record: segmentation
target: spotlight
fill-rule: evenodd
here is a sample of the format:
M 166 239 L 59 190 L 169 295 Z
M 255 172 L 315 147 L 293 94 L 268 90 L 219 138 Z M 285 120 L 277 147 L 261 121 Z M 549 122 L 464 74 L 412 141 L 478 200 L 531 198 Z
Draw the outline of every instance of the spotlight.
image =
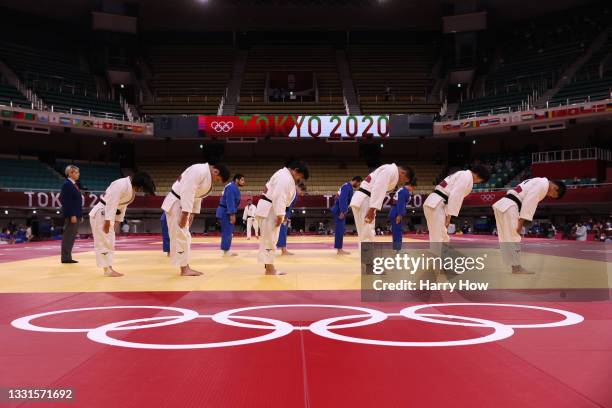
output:
M 201 143 L 199 146 L 200 149 L 203 149 L 204 147 L 203 143 L 202 145 Z
M 102 145 L 103 143 L 103 146 L 105 146 L 107 145 L 107 141 L 103 141 Z
M 120 88 L 123 89 L 125 88 L 125 85 L 124 84 L 120 84 Z
M 38 212 L 35 210 L 33 210 L 32 213 L 35 214 Z
M 56 214 L 60 214 L 60 211 L 58 210 L 57 209 Z
M 306 210 L 302 210 L 302 214 L 306 214 Z
M 457 86 L 459 88 L 461 88 L 462 84 L 461 86 L 461 83 L 458 83 Z
M 476 145 L 474 144 L 476 144 L 476 140 L 474 138 L 472 141 L 472 144 Z
M 384 148 L 384 144 L 382 143 L 380 143 L 380 147 L 381 149 Z
M 7 215 L 8 215 L 8 210 L 4 210 L 4 214 Z

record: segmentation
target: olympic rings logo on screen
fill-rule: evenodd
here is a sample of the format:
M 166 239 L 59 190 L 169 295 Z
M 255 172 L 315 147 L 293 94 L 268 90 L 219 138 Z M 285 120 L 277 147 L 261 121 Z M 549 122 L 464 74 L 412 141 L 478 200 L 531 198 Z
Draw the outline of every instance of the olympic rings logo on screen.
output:
M 495 194 L 481 194 L 480 196 L 483 201 L 488 202 L 495 200 L 496 196 Z
M 210 315 L 202 315 L 192 309 L 164 306 L 108 306 L 61 310 L 31 315 L 19 318 L 11 322 L 12 326 L 19 329 L 38 332 L 67 333 L 86 333 L 87 338 L 95 342 L 112 346 L 140 349 L 161 349 L 165 350 L 218 348 L 253 344 L 281 338 L 295 331 L 309 331 L 318 336 L 343 342 L 371 345 L 397 347 L 437 347 L 466 346 L 494 342 L 511 337 L 517 329 L 536 329 L 569 326 L 580 323 L 585 319 L 580 315 L 567 311 L 539 306 L 493 303 L 446 303 L 442 304 L 425 304 L 406 307 L 398 313 L 387 313 L 377 310 L 363 307 L 338 305 L 304 304 L 271 305 L 246 307 L 223 311 Z M 171 326 L 194 320 L 195 319 L 210 319 L 215 323 L 235 327 L 251 329 L 265 333 L 249 338 L 216 342 L 189 344 L 165 344 L 132 342 L 111 337 L 109 333 L 117 331 L 139 330 L 151 328 Z M 339 333 L 343 329 L 373 325 L 384 321 L 390 317 L 401 317 L 411 320 L 442 325 L 485 328 L 492 329 L 491 333 L 479 337 L 455 340 L 431 341 L 401 341 L 355 337 Z M 113 322 L 90 328 L 56 328 L 33 325 L 30 321 L 44 317 L 84 311 L 113 310 L 119 309 L 149 309 L 175 312 L 179 315 L 151 317 Z M 509 324 L 486 319 L 466 316 L 439 313 L 416 313 L 425 308 L 441 309 L 449 306 L 474 307 L 497 307 L 526 309 L 551 312 L 560 315 L 564 319 L 546 323 Z M 355 311 L 359 313 L 327 318 L 316 321 L 307 326 L 297 326 L 281 320 L 247 315 L 246 312 L 277 308 L 328 308 Z
M 229 133 L 234 126 L 234 123 L 230 121 L 227 122 L 223 121 L 213 121 L 212 123 L 211 121 L 211 126 L 214 131 L 218 133 Z

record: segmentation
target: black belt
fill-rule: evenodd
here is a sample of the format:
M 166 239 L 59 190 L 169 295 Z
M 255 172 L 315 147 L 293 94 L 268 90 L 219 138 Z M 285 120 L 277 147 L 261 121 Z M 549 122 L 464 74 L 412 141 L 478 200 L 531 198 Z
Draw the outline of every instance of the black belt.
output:
M 267 201 L 271 203 L 273 202 L 269 199 L 269 198 L 264 195 L 263 195 L 259 198 L 265 201 Z
M 520 199 L 514 195 L 512 194 L 506 194 L 506 196 L 505 197 L 513 201 L 517 204 L 520 213 L 522 207 L 522 203 Z
M 357 190 L 363 193 L 369 197 L 371 196 L 371 193 L 368 191 L 362 188 L 360 188 Z
M 106 202 L 101 198 L 99 198 L 99 201 L 105 206 L 106 206 Z M 116 211 L 116 215 L 120 215 L 121 213 L 121 212 L 118 208 Z
M 181 199 L 180 195 L 179 195 L 173 190 L 171 190 L 171 192 L 174 196 L 180 200 Z
M 448 202 L 449 196 L 444 193 L 436 189 L 435 188 L 433 192 L 438 195 L 444 199 L 444 203 L 447 204 L 448 204 Z

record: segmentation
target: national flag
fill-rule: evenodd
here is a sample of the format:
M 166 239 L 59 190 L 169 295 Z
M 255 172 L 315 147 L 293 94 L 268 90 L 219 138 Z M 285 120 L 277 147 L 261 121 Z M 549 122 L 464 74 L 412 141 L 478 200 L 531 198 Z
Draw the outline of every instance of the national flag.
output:
M 12 117 L 12 111 L 4 110 L 1 111 L 1 116 L 7 118 Z
M 91 120 L 83 120 L 82 123 L 83 127 L 89 128 L 93 127 L 93 121 Z
M 37 116 L 37 121 L 42 123 L 46 123 L 49 122 L 49 115 L 44 113 L 39 113 Z
M 103 122 L 98 120 L 97 120 L 95 121 L 94 122 L 94 127 L 98 129 L 103 129 Z
M 12 115 L 14 119 L 24 119 L 25 117 L 25 113 L 20 111 L 13 111 L 13 115 Z
M 36 114 L 32 113 L 30 113 L 26 112 L 24 115 L 24 119 L 34 121 L 36 118 Z
M 59 121 L 60 125 L 72 125 L 72 119 L 68 117 L 59 117 Z
M 143 127 L 141 126 L 133 126 L 133 132 L 138 133 L 142 133 L 143 131 Z
M 132 127 L 133 129 L 132 125 L 127 124 L 125 125 L 124 126 L 125 131 L 132 132 Z
M 521 119 L 522 121 L 526 121 L 533 120 L 535 117 L 534 113 L 526 113 L 521 115 Z
M 79 127 L 81 126 L 82 120 L 78 118 L 74 118 L 76 119 L 73 119 L 73 125 Z
M 534 117 L 532 117 L 536 120 L 542 120 L 547 118 L 547 112 L 545 111 L 541 112 L 535 112 L 533 113 Z
M 113 123 L 113 130 L 119 131 L 123 131 L 124 129 L 124 125 L 120 123 Z
M 103 122 L 103 129 L 108 130 L 112 130 L 113 128 L 113 124 L 109 122 Z

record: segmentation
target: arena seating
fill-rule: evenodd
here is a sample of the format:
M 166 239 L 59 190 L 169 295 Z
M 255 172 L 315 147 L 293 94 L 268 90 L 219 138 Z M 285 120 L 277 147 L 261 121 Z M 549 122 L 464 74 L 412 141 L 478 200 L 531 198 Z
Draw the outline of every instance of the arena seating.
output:
M 365 176 L 370 172 L 364 162 L 341 163 L 316 159 L 318 160 L 307 160 L 310 168 L 310 178 L 307 184 L 309 194 L 335 194 L 341 185 L 356 175 Z M 259 195 L 270 176 L 283 165 L 283 158 L 272 158 L 268 161 L 224 161 L 233 174 L 240 173 L 246 176 L 247 184 L 242 190 L 243 195 Z M 182 162 L 146 162 L 138 164 L 138 170 L 147 172 L 154 178 L 157 188 L 158 194 L 165 194 L 170 191 L 171 186 L 181 172 L 191 164 Z M 415 194 L 431 193 L 434 178 L 440 173 L 442 165 L 416 162 L 411 164 L 417 175 L 418 185 L 415 189 Z M 221 194 L 224 186 L 217 185 L 213 189 L 213 194 Z
M 14 106 L 19 107 L 27 108 L 31 108 L 31 104 L 21 92 L 11 85 L 4 83 L 0 80 L 0 105 Z
M 552 16 L 541 17 L 514 27 L 512 32 L 506 34 L 499 47 L 500 58 L 492 67 L 484 82 L 484 88 L 477 90 L 473 98 L 461 102 L 457 110 L 457 116 L 461 118 L 515 110 L 526 103 L 528 96 L 541 95 L 556 84 L 563 72 L 585 52 L 595 38 L 607 26 L 606 17 L 598 14 L 598 8 L 585 8 L 568 13 Z M 562 93 L 560 98 L 566 97 Z
M 60 174 L 64 174 L 65 167 L 70 164 L 76 165 L 80 170 L 80 178 L 79 182 L 83 189 L 90 191 L 105 191 L 108 186 L 115 180 L 122 177 L 121 171 L 119 165 L 115 163 L 103 163 L 76 161 L 72 162 L 67 160 L 58 160 L 56 163 L 56 169 Z
M 240 99 L 237 109 L 237 114 L 274 113 L 280 113 L 341 114 L 345 113 L 342 95 L 342 86 L 336 65 L 334 51 L 331 46 L 321 45 L 301 45 L 293 46 L 268 44 L 254 46 L 250 49 L 240 92 Z M 316 79 L 319 96 L 319 102 L 298 100 L 283 102 L 273 102 L 267 103 L 263 100 L 267 74 L 272 71 L 312 71 Z
M 147 61 L 152 71 L 152 77 L 148 82 L 155 99 L 152 103 L 146 103 L 141 106 L 141 113 L 146 115 L 165 114 L 203 114 L 216 115 L 221 100 L 230 79 L 235 55 L 234 48 L 228 45 L 214 44 L 204 45 L 200 43 L 181 42 L 177 43 L 171 41 L 151 44 L 147 48 Z
M 34 189 L 38 191 L 53 190 L 59 190 L 63 181 L 62 177 L 51 168 L 34 157 L 23 156 L 19 157 L 13 156 L 2 156 L 0 160 L 0 188 L 7 189 Z
M 612 55 L 612 35 L 609 34 L 607 42 L 595 53 L 591 57 L 572 79 L 572 81 L 565 86 L 550 100 L 549 105 L 553 106 L 606 99 L 611 97 L 612 91 L 612 64 L 608 63 L 605 70 L 601 63 Z
M 521 181 L 517 178 L 524 178 L 526 169 L 530 166 L 531 158 L 529 154 L 521 154 L 517 155 L 498 155 L 488 156 L 483 159 L 481 163 L 488 165 L 491 171 L 491 177 L 487 183 L 478 183 L 474 185 L 474 190 L 485 190 L 497 188 L 511 187 Z
M 94 77 L 91 73 L 83 71 L 80 67 L 78 56 L 76 52 L 70 52 L 68 48 L 60 50 L 0 41 L 0 57 L 20 78 L 27 87 L 32 90 L 42 99 L 49 109 L 53 107 L 54 111 L 121 119 L 124 119 L 124 112 L 119 102 L 99 97 Z
M 440 105 L 436 103 L 428 103 L 428 98 L 433 82 L 431 75 L 433 61 L 433 51 L 430 44 L 420 43 L 416 44 L 356 44 L 349 47 L 347 52 L 353 79 L 357 94 L 363 113 L 369 114 L 380 113 L 428 113 L 435 114 L 439 112 Z

